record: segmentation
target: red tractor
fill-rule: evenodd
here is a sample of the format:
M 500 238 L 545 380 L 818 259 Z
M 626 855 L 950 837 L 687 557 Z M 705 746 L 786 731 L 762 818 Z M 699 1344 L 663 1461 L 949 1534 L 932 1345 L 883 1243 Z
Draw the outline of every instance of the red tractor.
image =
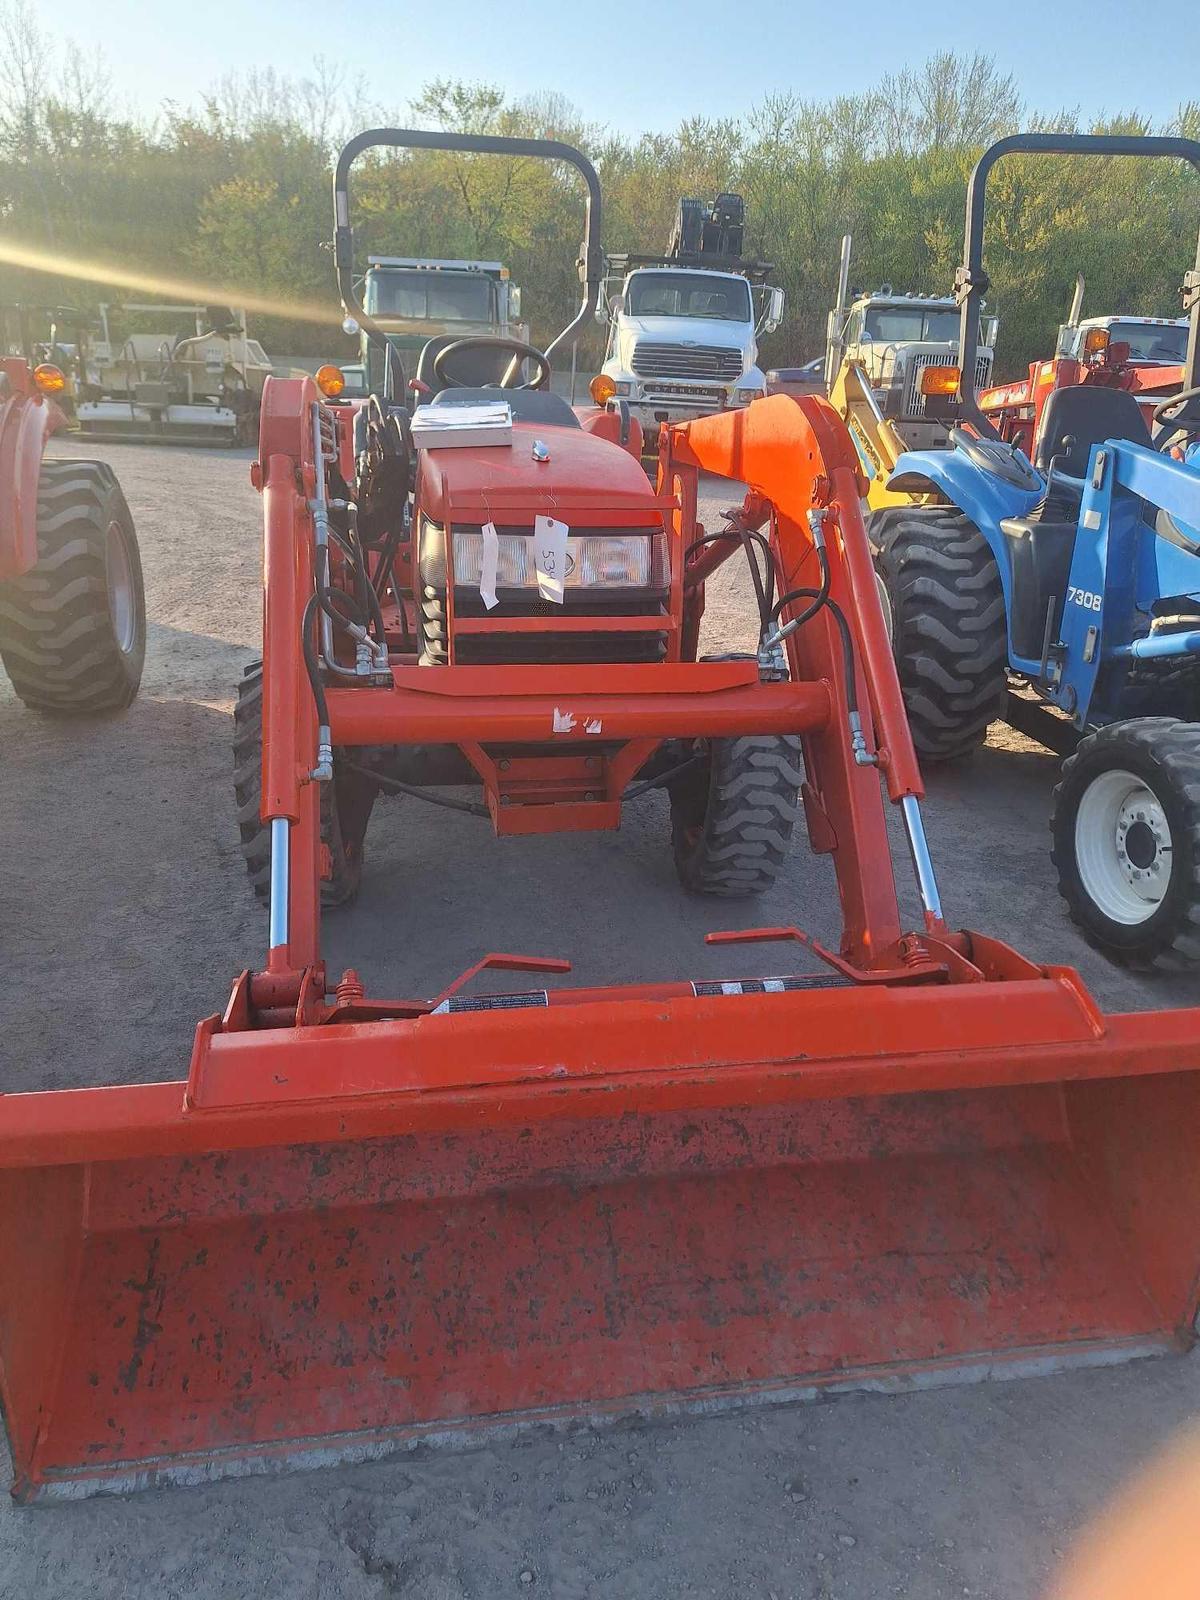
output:
M 1001 439 L 1034 457 L 1046 403 L 1055 391 L 1076 386 L 1112 389 L 1131 393 L 1137 399 L 1148 425 L 1153 421 L 1154 407 L 1181 387 L 1187 334 L 1186 319 L 1105 316 L 1079 320 L 1085 280 L 1079 275 L 1068 321 L 1060 328 L 1054 357 L 1030 363 L 1027 378 L 990 387 L 979 394 L 978 405 Z
M 43 459 L 46 440 L 67 426 L 67 417 L 54 398 L 66 386 L 62 370 L 48 363 L 32 368 L 23 358 L 0 359 L 0 655 L 17 695 L 29 707 L 48 713 L 90 715 L 124 708 L 134 699 L 140 683 L 146 644 L 145 604 L 139 551 L 132 519 L 116 477 L 106 463 L 69 458 Z
M 308 431 L 318 543 L 313 601 L 295 639 L 308 641 L 307 675 L 324 730 L 344 689 L 354 710 L 382 709 L 389 724 L 357 750 L 344 744 L 321 759 L 323 903 L 347 902 L 358 889 L 366 824 L 379 794 L 403 794 L 489 816 L 500 835 L 618 828 L 623 796 L 654 786 L 669 791 L 675 868 L 688 890 L 727 897 L 754 895 L 771 887 L 800 814 L 800 740 L 774 713 L 748 712 L 760 686 L 768 694 L 788 676 L 782 643 L 736 659 L 696 660 L 706 576 L 731 555 L 750 557 L 764 641 L 775 631 L 788 584 L 769 550 L 764 502 L 708 539 L 696 522 L 696 479 L 667 467 L 657 488 L 643 469 L 643 430 L 621 398 L 577 410 L 550 388 L 551 360 L 591 318 L 602 276 L 599 191 L 591 165 L 574 150 L 567 155 L 589 184 L 584 307 L 544 352 L 520 340 L 483 336 L 430 338 L 408 378 L 399 370 L 400 352 L 359 301 L 348 228 L 338 227 L 339 284 L 346 309 L 387 359 L 383 394 L 313 412 Z M 257 663 L 243 676 L 237 705 L 236 788 L 245 857 L 258 895 L 271 898 L 270 795 L 263 795 L 260 747 L 274 743 Z M 301 384 L 273 383 L 265 399 L 259 485 L 271 498 L 271 464 L 313 402 Z M 633 738 L 626 717 L 582 714 L 578 699 L 598 685 L 635 705 L 648 687 L 656 691 Z M 659 692 L 669 683 L 687 709 L 683 727 L 658 725 Z M 337 216 L 348 215 L 348 166 L 375 136 L 363 135 L 341 159 Z M 502 435 L 476 437 L 468 430 L 488 408 L 503 414 Z M 534 141 L 500 141 L 497 153 L 549 153 Z M 482 788 L 479 801 L 444 794 L 456 784 Z M 390 699 L 393 667 L 402 674 L 406 703 Z M 804 581 L 820 586 L 819 558 L 810 552 Z M 408 738 L 412 716 L 429 719 L 421 739 Z M 825 590 L 815 609 L 838 609 Z M 552 687 L 556 703 L 534 709 Z
M 421 405 L 355 294 L 346 173 L 354 156 L 377 144 L 543 157 L 583 175 L 591 198 L 582 308 L 560 346 L 591 316 L 599 286 L 599 188 L 586 158 L 560 143 L 381 129 L 351 142 L 336 169 L 336 258 L 342 294 L 386 363 L 387 383 L 366 401 L 331 405 L 311 379 L 267 380 L 255 477 L 264 506 L 264 662 L 244 682 L 237 733 L 239 811 L 250 869 L 269 902 L 266 958 L 237 975 L 223 1012 L 200 1020 L 186 1079 L 0 1097 L 0 1395 L 23 1500 L 349 1458 L 509 1428 L 923 1383 L 1185 1347 L 1193 1339 L 1199 1245 L 1200 1011 L 1104 1016 L 1069 969 L 1037 966 L 993 938 L 947 925 L 920 821 L 921 786 L 860 507 L 864 487 L 850 434 L 823 398 L 778 396 L 665 429 L 653 487 L 619 408 L 582 419 L 548 389 L 548 355 L 511 340 L 433 338 L 418 358 Z M 354 893 L 369 807 L 381 791 L 467 808 L 507 835 L 617 828 L 624 801 L 649 784 L 671 794 L 675 861 L 687 887 L 728 896 L 769 884 L 796 823 L 833 869 L 790 885 L 804 915 L 835 879 L 842 934 L 831 949 L 790 923 L 709 935 L 719 947 L 738 941 L 749 977 L 698 976 L 680 932 L 681 975 L 602 987 L 565 983 L 565 957 L 491 952 L 430 995 L 368 993 L 353 968 L 336 977 L 321 955 L 322 902 Z M 748 552 L 760 602 L 759 650 L 743 658 L 697 658 L 706 576 Z M 711 534 L 696 520 L 701 472 L 750 488 Z M 906 834 L 919 911 L 901 909 L 885 802 Z M 390 948 L 422 936 L 417 905 L 395 907 Z M 507 993 L 471 982 L 487 968 L 531 974 Z M 473 363 L 506 361 L 500 388 Z

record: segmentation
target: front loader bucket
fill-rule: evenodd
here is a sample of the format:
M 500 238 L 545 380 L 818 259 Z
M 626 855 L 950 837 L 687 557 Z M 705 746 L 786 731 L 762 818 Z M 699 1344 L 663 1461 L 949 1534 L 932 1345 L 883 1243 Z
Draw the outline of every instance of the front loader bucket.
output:
M 0 1367 L 19 1496 L 70 1495 L 289 1464 L 365 1458 L 421 1440 L 482 1437 L 500 1426 L 804 1396 L 840 1386 L 881 1387 L 1163 1351 L 1190 1341 L 1200 1249 L 1200 1011 L 1101 1018 L 1070 974 L 943 986 L 689 985 L 615 1001 L 604 991 L 559 991 L 519 1006 L 376 1022 L 230 1032 L 202 1023 L 189 1081 L 0 1098 Z

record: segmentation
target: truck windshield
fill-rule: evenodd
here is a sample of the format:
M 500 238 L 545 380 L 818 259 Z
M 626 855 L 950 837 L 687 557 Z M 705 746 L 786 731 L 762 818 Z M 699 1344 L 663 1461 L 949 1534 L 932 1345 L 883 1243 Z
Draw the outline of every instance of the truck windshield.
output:
M 951 308 L 924 308 L 919 305 L 878 307 L 867 309 L 863 330 L 874 340 L 890 343 L 913 342 L 946 342 L 957 340 L 959 329 L 959 313 Z
M 743 280 L 717 277 L 707 273 L 659 272 L 633 274 L 629 281 L 626 309 L 633 316 L 655 315 L 749 322 L 752 316 L 748 283 Z
M 494 320 L 492 313 L 492 281 L 481 273 L 453 273 L 437 270 L 374 269 L 367 274 L 364 302 L 368 314 L 423 321 L 449 322 L 460 321 L 488 324 Z
M 1130 346 L 1130 360 L 1169 363 L 1182 363 L 1185 358 L 1188 330 L 1186 326 L 1158 325 L 1136 321 L 1115 322 L 1109 326 L 1111 343 L 1125 342 Z

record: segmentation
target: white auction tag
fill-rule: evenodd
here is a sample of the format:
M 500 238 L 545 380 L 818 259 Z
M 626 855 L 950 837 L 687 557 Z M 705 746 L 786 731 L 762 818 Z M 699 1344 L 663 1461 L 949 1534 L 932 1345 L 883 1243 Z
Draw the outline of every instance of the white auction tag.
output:
M 534 534 L 535 569 L 540 597 L 560 605 L 564 600 L 564 585 L 567 572 L 567 544 L 569 526 L 550 517 L 539 515 L 535 517 Z
M 479 592 L 487 610 L 493 609 L 498 603 L 496 588 L 498 557 L 498 535 L 493 522 L 489 521 L 482 526 L 482 548 L 479 587 Z

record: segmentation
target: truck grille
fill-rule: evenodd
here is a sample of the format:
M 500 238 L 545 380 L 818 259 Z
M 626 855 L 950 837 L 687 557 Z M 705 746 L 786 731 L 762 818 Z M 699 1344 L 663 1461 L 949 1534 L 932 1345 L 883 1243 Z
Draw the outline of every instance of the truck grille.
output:
M 688 349 L 679 345 L 640 340 L 635 343 L 632 359 L 632 369 L 639 377 L 670 379 L 676 378 L 733 381 L 742 376 L 743 356 L 739 350 L 718 346 L 697 346 Z
M 953 355 L 935 352 L 921 352 L 913 355 L 909 362 L 901 418 L 911 420 L 924 418 L 926 413 L 926 397 L 920 391 L 921 374 L 928 366 L 945 366 L 953 363 L 956 359 Z M 977 357 L 975 371 L 975 386 L 977 390 L 985 388 L 990 380 L 992 361 L 990 353 Z
M 716 410 L 722 405 L 725 397 L 722 389 L 716 388 L 655 382 L 646 384 L 643 391 L 643 400 L 649 404 L 661 403 L 665 406 L 677 405 L 682 402 L 698 406 L 708 406 Z

